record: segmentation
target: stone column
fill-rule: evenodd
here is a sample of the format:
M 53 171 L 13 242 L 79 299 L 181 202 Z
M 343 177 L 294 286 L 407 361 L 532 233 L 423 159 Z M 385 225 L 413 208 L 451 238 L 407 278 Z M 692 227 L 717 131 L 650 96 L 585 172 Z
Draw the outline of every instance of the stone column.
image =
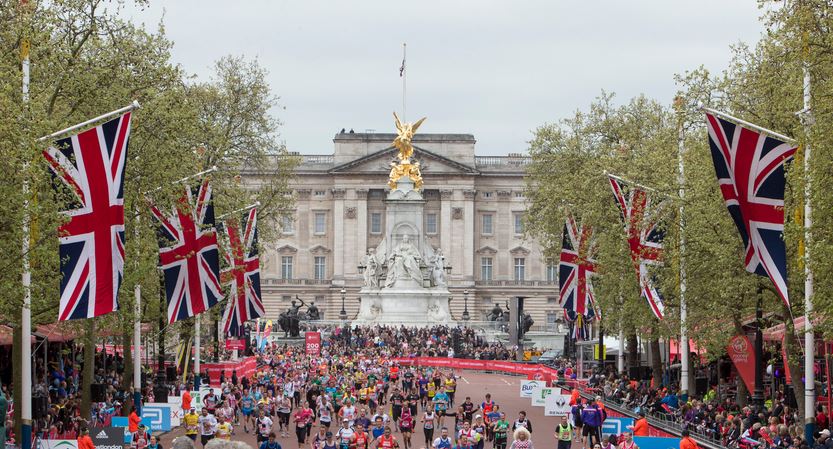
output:
M 369 189 L 358 189 L 355 191 L 356 197 L 357 214 L 356 225 L 356 254 L 351 255 L 347 255 L 347 263 L 354 263 L 357 267 L 362 257 L 366 253 L 367 249 L 368 219 L 367 200 Z M 356 260 L 350 260 L 351 256 Z
M 462 268 L 463 279 L 473 282 L 474 278 L 473 264 L 474 252 L 475 224 L 476 218 L 474 204 L 476 196 L 476 190 L 471 189 L 463 191 L 465 200 L 464 207 L 464 235 Z
M 332 230 L 333 234 L 333 276 L 334 284 L 339 285 L 343 285 L 344 281 L 344 218 L 345 211 L 344 202 L 344 198 L 346 190 L 342 188 L 332 188 L 333 199 L 334 197 L 332 218 L 333 222 Z
M 451 201 L 453 194 L 453 190 L 449 189 L 440 190 L 441 203 L 440 220 L 440 245 L 444 254 L 450 256 L 452 252 L 451 244 L 452 240 L 452 222 Z M 452 273 L 457 274 L 461 272 L 461 265 L 462 261 L 452 261 Z
M 313 237 L 312 224 L 313 217 L 311 215 L 310 201 L 312 189 L 296 189 L 297 197 L 294 234 L 289 240 L 294 241 L 295 248 L 306 250 L 311 246 L 311 241 Z M 298 251 L 294 256 L 293 276 L 297 278 L 301 276 L 301 268 L 303 264 L 308 263 L 307 251 Z M 281 254 L 277 254 L 275 263 L 277 276 L 280 277 L 281 271 Z
M 494 260 L 495 264 L 503 268 L 502 276 L 508 276 L 507 279 L 512 279 L 514 275 L 514 256 L 506 252 L 505 248 L 510 250 L 520 245 L 515 242 L 514 229 L 514 218 L 511 212 L 511 205 L 509 201 L 511 192 L 503 190 L 496 191 L 497 198 L 495 205 L 495 214 L 493 219 L 494 227 L 494 232 L 493 236 L 496 248 L 505 250 L 499 251 Z M 530 261 L 526 260 L 527 278 L 530 271 Z M 507 266 L 509 272 L 505 271 Z

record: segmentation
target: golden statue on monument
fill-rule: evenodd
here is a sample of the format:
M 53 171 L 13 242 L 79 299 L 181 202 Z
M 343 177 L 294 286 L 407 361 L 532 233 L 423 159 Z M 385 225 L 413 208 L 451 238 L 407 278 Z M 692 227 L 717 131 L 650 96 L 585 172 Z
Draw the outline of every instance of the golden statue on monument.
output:
M 394 111 L 395 124 L 397 129 L 397 136 L 393 142 L 393 146 L 399 151 L 397 156 L 400 162 L 392 161 L 388 185 L 395 190 L 397 186 L 397 182 L 401 177 L 406 176 L 413 180 L 415 190 L 420 190 L 423 183 L 420 171 L 419 162 L 415 162 L 411 163 L 410 159 L 413 154 L 413 147 L 411 141 L 416 131 L 426 118 L 424 117 L 413 124 L 409 123 L 403 123 Z

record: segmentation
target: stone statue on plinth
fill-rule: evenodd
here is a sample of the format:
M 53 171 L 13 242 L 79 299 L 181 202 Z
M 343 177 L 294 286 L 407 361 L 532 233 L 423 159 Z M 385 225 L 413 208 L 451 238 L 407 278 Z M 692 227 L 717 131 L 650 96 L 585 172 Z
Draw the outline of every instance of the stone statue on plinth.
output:
M 445 258 L 441 248 L 437 248 L 428 258 L 430 270 L 430 279 L 432 287 L 441 287 L 446 286 L 445 269 Z
M 364 258 L 364 270 L 363 275 L 365 287 L 374 288 L 379 288 L 379 280 L 381 269 L 380 263 L 377 260 L 376 250 L 374 248 L 370 248 Z
M 393 250 L 388 260 L 388 269 L 385 287 L 390 288 L 396 285 L 397 281 L 412 279 L 421 286 L 423 277 L 420 267 L 421 256 L 416 247 L 410 242 L 410 238 L 408 234 L 404 234 L 401 241 Z

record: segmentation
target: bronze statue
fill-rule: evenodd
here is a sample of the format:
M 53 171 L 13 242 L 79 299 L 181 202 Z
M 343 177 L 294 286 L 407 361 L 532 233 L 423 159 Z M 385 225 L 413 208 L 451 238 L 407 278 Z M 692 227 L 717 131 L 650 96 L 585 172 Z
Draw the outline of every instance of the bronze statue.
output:
M 308 319 L 307 314 L 300 312 L 300 309 L 308 305 L 296 295 L 296 299 L 302 304 L 297 305 L 295 300 L 292 300 L 290 307 L 279 315 L 278 323 L 281 329 L 284 333 L 284 338 L 291 337 L 299 337 L 300 331 L 300 321 Z
M 307 313 L 309 320 L 313 320 L 314 321 L 320 320 L 320 313 L 318 309 L 315 305 L 313 300 L 313 302 L 311 302 L 307 309 Z

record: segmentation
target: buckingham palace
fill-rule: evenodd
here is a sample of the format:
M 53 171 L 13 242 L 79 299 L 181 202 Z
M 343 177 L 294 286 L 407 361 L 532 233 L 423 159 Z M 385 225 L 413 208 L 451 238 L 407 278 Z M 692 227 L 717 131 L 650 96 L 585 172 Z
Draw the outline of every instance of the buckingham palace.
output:
M 466 308 L 472 320 L 483 320 L 496 303 L 503 307 L 511 296 L 527 296 L 525 307 L 538 326 L 555 322 L 562 312 L 558 304 L 557 262 L 546 258 L 540 245 L 524 233 L 525 196 L 525 169 L 530 157 L 511 153 L 506 156 L 476 156 L 476 139 L 470 134 L 418 134 L 413 138 L 414 158 L 420 162 L 423 179 L 424 216 L 423 231 L 426 244 L 441 249 L 450 267 L 447 275 L 451 315 L 459 321 Z M 295 199 L 293 215 L 281 224 L 280 238 L 273 242 L 263 242 L 262 291 L 267 317 L 273 319 L 288 307 L 296 295 L 307 303 L 314 301 L 325 319 L 338 319 L 343 301 L 348 317 L 355 317 L 359 310 L 359 292 L 363 284 L 361 263 L 366 252 L 380 244 L 384 228 L 388 173 L 397 150 L 390 145 L 396 134 L 341 132 L 334 137 L 334 153 L 329 155 L 297 155 L 301 160 L 290 183 Z

